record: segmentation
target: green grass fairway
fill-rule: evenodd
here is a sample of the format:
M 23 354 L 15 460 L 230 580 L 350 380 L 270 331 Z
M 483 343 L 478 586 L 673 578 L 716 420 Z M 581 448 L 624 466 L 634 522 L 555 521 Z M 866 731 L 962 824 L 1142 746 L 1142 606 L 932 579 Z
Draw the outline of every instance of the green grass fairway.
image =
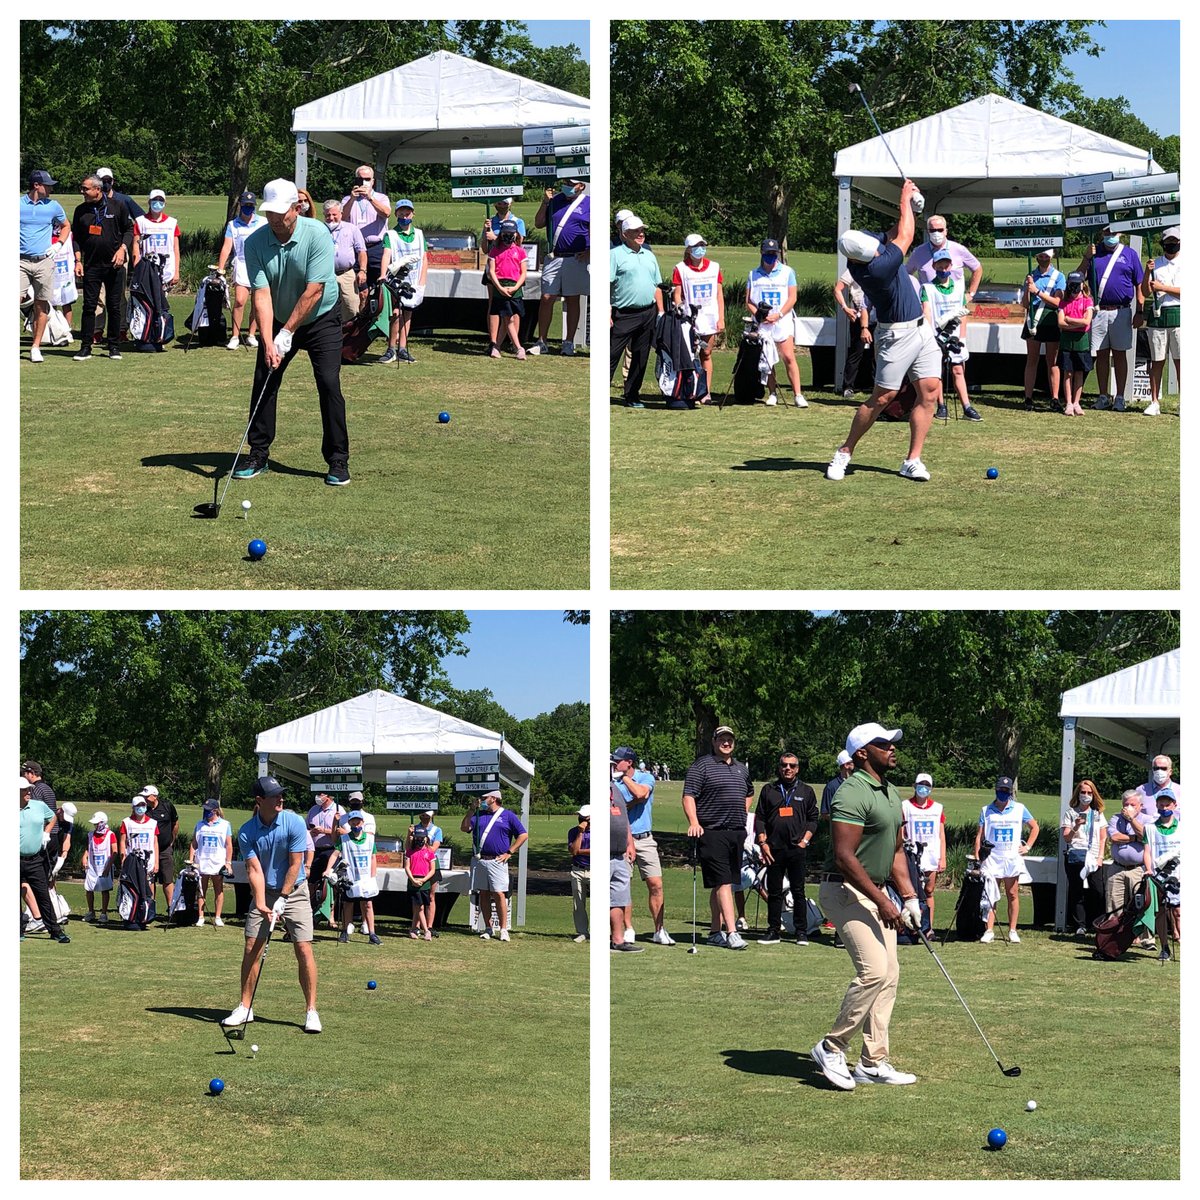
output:
M 1023 411 L 1018 391 L 989 391 L 978 399 L 983 423 L 934 423 L 923 454 L 932 481 L 917 485 L 897 475 L 908 446 L 908 423 L 877 424 L 860 443 L 845 481 L 833 484 L 823 477 L 830 457 L 846 436 L 856 404 L 828 391 L 806 392 L 810 408 L 795 410 L 784 387 L 778 408 L 744 405 L 686 411 L 613 409 L 611 415 L 611 566 L 613 587 L 635 589 L 803 588 L 1050 589 L 1067 587 L 1169 589 L 1179 586 L 1179 403 L 1167 400 L 1162 418 L 1089 411 L 1081 418 Z M 713 390 L 722 395 L 731 377 L 734 354 L 717 354 Z M 1136 491 L 1123 491 L 1121 481 L 1137 478 Z M 1000 470 L 996 481 L 984 477 L 993 464 Z
M 130 933 L 69 921 L 70 946 L 33 934 L 21 946 L 21 1177 L 28 1179 L 140 1178 L 145 1179 L 581 1179 L 588 1175 L 588 947 L 573 945 L 569 897 L 530 897 L 528 926 L 508 944 L 481 941 L 459 924 L 431 943 L 410 941 L 390 919 L 379 923 L 384 945 L 374 948 L 358 937 L 343 947 L 328 930 L 317 932 L 318 1002 L 325 1033 L 306 1037 L 294 956 L 288 944 L 273 943 L 255 1005 L 257 1019 L 233 1055 L 215 1022 L 236 1004 L 242 932 L 239 924 Z M 68 883 L 62 890 L 76 913 L 83 910 L 82 887 Z M 206 1094 L 213 1076 L 227 1083 L 220 1099 Z M 465 899 L 459 899 L 451 918 L 466 921 Z M 82 1138 L 63 1138 L 64 1127 L 91 1131 Z M 120 1124 L 119 1139 L 99 1134 Z
M 913 1087 L 859 1087 L 852 1093 L 835 1092 L 812 1063 L 809 1051 L 833 1021 L 853 971 L 847 954 L 822 937 L 806 947 L 754 945 L 740 953 L 704 947 L 696 957 L 685 953 L 691 918 L 690 871 L 666 871 L 667 927 L 680 943 L 671 949 L 650 945 L 638 956 L 611 955 L 611 1169 L 616 1179 L 837 1179 L 841 1180 L 1178 1179 L 1180 1170 L 1179 968 L 1137 951 L 1118 964 L 1093 961 L 1083 941 L 1023 930 L 1021 945 L 950 942 L 939 954 L 1004 1065 L 1022 1067 L 1020 1079 L 1004 1078 L 928 952 L 921 945 L 899 948 L 902 979 L 890 1029 L 892 1061 L 920 1077 Z M 1120 1101 L 1148 1091 L 1155 1101 L 1137 1105 L 1137 1120 L 1119 1119 Z M 986 1134 L 997 1125 L 1008 1131 L 1008 1146 L 998 1154 L 986 1150 Z M 635 918 L 645 927 L 645 888 L 634 882 Z M 707 894 L 700 890 L 699 902 L 706 918 Z
M 213 500 L 214 478 L 226 476 L 249 413 L 254 354 L 213 348 L 145 355 L 128 352 L 115 364 L 102 354 L 83 364 L 70 361 L 76 347 L 46 350 L 44 365 L 21 364 L 22 587 L 31 588 L 400 589 L 585 587 L 588 580 L 588 382 L 586 362 L 549 357 L 496 361 L 484 358 L 484 334 L 411 339 L 416 364 L 399 370 L 372 365 L 384 346 L 376 341 L 365 365 L 343 368 L 353 484 L 340 489 L 325 486 L 319 408 L 307 355 L 297 355 L 282 383 L 270 474 L 233 485 L 218 521 L 193 519 L 193 505 Z M 252 536 L 265 539 L 270 549 L 262 562 L 248 562 L 245 548 Z M 178 330 L 192 303 L 182 296 L 172 304 Z M 249 520 L 240 520 L 242 499 L 253 501 Z M 450 425 L 437 423 L 442 409 L 451 412 Z

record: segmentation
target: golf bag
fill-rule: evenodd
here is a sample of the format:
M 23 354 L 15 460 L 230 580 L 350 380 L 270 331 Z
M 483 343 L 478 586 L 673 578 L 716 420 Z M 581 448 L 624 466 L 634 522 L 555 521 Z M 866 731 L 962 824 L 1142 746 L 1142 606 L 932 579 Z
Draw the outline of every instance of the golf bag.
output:
M 911 885 L 919 901 L 921 914 L 921 929 L 927 936 L 931 930 L 930 914 L 920 867 L 920 859 L 925 847 L 922 843 L 905 842 L 906 861 L 908 866 Z M 899 931 L 897 937 L 898 944 L 919 944 L 920 938 L 906 928 Z
M 229 291 L 227 282 L 223 274 L 214 270 L 205 277 L 197 291 L 196 301 L 192 312 L 184 324 L 196 338 L 200 346 L 224 346 L 228 339 L 228 326 L 226 320 L 226 311 L 230 309 Z
M 962 341 L 956 334 L 960 319 L 954 318 L 949 321 L 944 329 L 934 328 L 934 337 L 942 354 L 943 399 L 952 392 L 950 366 L 954 362 L 965 361 L 966 351 Z M 880 415 L 879 420 L 888 421 L 907 421 L 918 397 L 916 385 L 906 376 L 901 387 L 894 398 Z
M 342 326 L 343 340 L 341 356 L 343 363 L 357 363 L 367 350 L 375 336 L 374 325 L 379 316 L 384 304 L 383 295 L 383 282 L 377 281 L 366 289 L 366 302 L 355 316 Z
M 707 377 L 698 355 L 697 339 L 694 328 L 695 307 L 689 314 L 682 306 L 672 306 L 659 316 L 655 328 L 656 376 L 660 390 L 668 399 L 667 407 L 675 409 L 692 409 L 708 394 Z
M 118 886 L 118 911 L 125 922 L 137 925 L 148 925 L 156 916 L 154 896 L 149 880 L 144 858 L 137 851 L 127 854 L 121 868 Z
M 824 915 L 814 900 L 805 897 L 804 906 L 804 915 L 800 922 L 806 936 L 818 932 L 824 923 Z M 784 908 L 781 918 L 781 923 L 784 931 L 793 935 L 797 933 L 794 896 L 789 885 L 784 891 Z
M 162 278 L 165 256 L 157 254 L 146 254 L 141 257 L 132 272 L 130 288 L 129 317 L 129 336 L 137 349 L 163 345 L 174 338 L 174 322 L 170 311 Z
M 1130 900 L 1120 909 L 1112 911 L 1097 919 L 1093 924 L 1096 937 L 1093 957 L 1110 961 L 1116 960 L 1129 949 L 1136 936 L 1136 929 L 1150 903 L 1150 890 L 1153 885 L 1152 876 L 1145 875 Z
M 55 909 L 56 917 L 60 925 L 66 925 L 71 912 L 68 902 L 56 889 L 50 889 L 49 894 Z M 33 918 L 29 905 L 24 905 L 24 915 L 27 922 L 26 932 L 38 932 L 45 929 L 44 920 Z
M 50 345 L 60 347 L 70 344 L 72 340 L 71 327 L 60 309 L 52 305 L 43 337 L 44 342 Z M 21 310 L 24 331 L 31 333 L 34 309 L 32 286 L 26 292 L 21 303 Z
M 172 925 L 194 926 L 198 923 L 200 912 L 201 876 L 199 870 L 191 863 L 182 868 L 176 882 L 168 915 Z
M 986 929 L 986 919 L 983 914 L 984 892 L 985 884 L 983 875 L 978 866 L 972 867 L 973 859 L 968 859 L 968 869 L 965 874 L 956 907 L 954 925 L 957 937 L 969 941 L 978 941 Z

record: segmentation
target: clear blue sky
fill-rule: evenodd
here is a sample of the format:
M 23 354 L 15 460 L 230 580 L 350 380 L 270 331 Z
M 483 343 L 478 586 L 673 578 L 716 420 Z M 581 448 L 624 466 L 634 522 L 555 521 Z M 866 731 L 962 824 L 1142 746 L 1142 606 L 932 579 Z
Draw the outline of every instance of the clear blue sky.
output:
M 584 60 L 590 62 L 590 44 L 589 21 L 542 21 L 532 20 L 526 22 L 529 35 L 534 44 L 540 47 L 573 44 L 579 48 L 581 56 Z
M 560 704 L 589 700 L 589 626 L 575 626 L 563 621 L 563 610 L 500 612 L 467 611 L 472 627 L 464 639 L 470 650 L 466 656 L 451 656 L 443 661 L 454 687 L 465 690 L 489 689 L 497 701 L 517 718 L 526 719 L 551 710 Z
M 1131 110 L 1153 130 L 1164 136 L 1180 133 L 1180 22 L 1164 21 L 1109 21 L 1105 26 L 1092 29 L 1092 37 L 1103 49 L 1099 59 L 1081 53 L 1068 56 L 1063 62 L 1092 98 L 1126 97 Z

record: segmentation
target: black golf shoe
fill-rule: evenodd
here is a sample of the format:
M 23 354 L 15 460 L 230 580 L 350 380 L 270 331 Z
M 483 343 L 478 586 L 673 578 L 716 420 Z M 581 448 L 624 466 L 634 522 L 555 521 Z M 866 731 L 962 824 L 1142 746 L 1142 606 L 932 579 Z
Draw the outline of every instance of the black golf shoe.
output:
M 248 480 L 268 472 L 269 468 L 267 453 L 252 451 L 241 467 L 234 471 L 233 478 L 240 480 Z
M 335 459 L 329 463 L 328 473 L 325 478 L 325 484 L 332 486 L 344 486 L 350 484 L 350 475 L 348 469 L 348 462 L 344 459 Z
M 942 420 L 948 420 L 948 412 L 946 404 L 941 404 L 937 406 L 935 414 L 935 419 Z
M 963 418 L 968 421 L 973 421 L 978 422 L 983 420 L 982 416 L 977 409 L 969 405 L 964 407 L 963 412 Z

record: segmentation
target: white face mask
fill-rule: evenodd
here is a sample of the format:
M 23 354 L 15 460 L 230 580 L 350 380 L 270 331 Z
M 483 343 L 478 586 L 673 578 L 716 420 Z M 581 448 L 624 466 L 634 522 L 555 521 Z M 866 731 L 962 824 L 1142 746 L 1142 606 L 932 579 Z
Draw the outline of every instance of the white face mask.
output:
M 1169 771 L 1165 769 L 1155 768 L 1152 775 L 1153 781 L 1160 786 L 1166 783 L 1169 776 Z
M 947 239 L 947 234 L 943 231 L 930 231 L 928 235 L 928 239 L 931 246 L 938 248 L 944 245 Z

